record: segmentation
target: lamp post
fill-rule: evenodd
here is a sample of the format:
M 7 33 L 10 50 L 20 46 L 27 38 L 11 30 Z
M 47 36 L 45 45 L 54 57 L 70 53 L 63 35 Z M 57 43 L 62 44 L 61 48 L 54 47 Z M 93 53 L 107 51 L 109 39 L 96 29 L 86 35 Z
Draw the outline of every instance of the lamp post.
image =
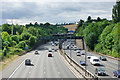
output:
M 87 65 L 87 58 L 86 45 L 86 30 L 85 31 L 85 62 Z M 85 66 L 85 70 L 87 70 L 87 66 Z M 91 23 L 82 23 L 85 24 L 91 24 Z M 94 20 L 92 23 L 95 23 Z M 86 25 L 85 25 L 85 29 L 86 29 Z M 86 73 L 85 71 L 85 75 L 86 77 Z
M 12 21 L 12 26 L 11 33 L 13 36 L 13 18 Z

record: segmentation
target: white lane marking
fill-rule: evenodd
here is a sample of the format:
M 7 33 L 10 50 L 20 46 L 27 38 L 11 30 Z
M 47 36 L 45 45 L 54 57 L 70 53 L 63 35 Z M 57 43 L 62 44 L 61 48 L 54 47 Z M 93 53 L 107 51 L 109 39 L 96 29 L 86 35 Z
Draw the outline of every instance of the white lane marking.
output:
M 29 74 L 31 73 L 30 71 Z
M 45 71 L 44 74 L 46 73 Z
M 10 76 L 9 78 L 11 78 L 15 73 L 21 66 L 23 64 L 24 60 L 23 61 L 14 71 Z M 8 80 L 9 80 L 9 79 L 8 78 Z
M 57 73 L 60 74 L 60 72 Z

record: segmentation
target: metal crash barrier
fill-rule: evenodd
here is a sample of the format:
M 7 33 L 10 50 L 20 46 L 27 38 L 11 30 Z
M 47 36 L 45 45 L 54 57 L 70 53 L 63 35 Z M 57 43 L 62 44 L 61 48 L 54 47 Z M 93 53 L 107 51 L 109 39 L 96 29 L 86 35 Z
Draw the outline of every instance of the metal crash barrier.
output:
M 65 59 L 76 71 L 80 73 L 85 80 L 98 80 L 98 77 L 93 74 L 87 70 L 86 71 L 84 67 L 83 67 L 70 57 L 68 54 L 64 53 L 64 52 L 63 48 L 62 50 L 59 50 L 61 55 L 65 58 Z

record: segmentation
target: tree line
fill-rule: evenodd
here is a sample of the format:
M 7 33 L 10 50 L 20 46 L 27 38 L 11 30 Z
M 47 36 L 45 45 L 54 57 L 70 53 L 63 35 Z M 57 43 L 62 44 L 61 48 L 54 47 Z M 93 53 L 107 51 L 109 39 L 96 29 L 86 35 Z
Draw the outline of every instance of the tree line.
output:
M 40 23 L 39 25 L 36 21 L 35 24 L 29 23 L 31 24 L 27 24 L 24 26 L 25 25 L 20 25 L 16 24 L 16 25 L 9 24 L 7 23 L 0 26 L 0 30 L 2 31 L 1 36 L 2 39 L 0 40 L 2 44 L 1 49 L 2 47 L 2 52 L 0 53 L 0 57 L 3 59 L 7 57 L 13 56 L 13 55 L 22 53 L 22 52 L 27 50 L 33 48 L 38 41 L 42 42 L 42 40 L 38 40 L 38 37 L 51 37 L 53 33 L 54 34 L 61 33 L 66 33 L 67 31 L 67 29 L 63 27 L 59 27 L 55 25 L 53 25 L 49 23 L 44 23 L 46 24 Z M 12 32 L 12 26 L 13 28 L 13 35 Z
M 75 31 L 75 36 L 84 36 L 88 50 L 99 52 L 106 55 L 112 56 L 118 58 L 120 58 L 120 1 L 117 1 L 115 5 L 113 6 L 112 13 L 112 20 L 102 19 L 101 20 L 99 16 L 97 19 L 92 19 L 91 16 L 88 16 L 86 23 L 84 20 L 80 20 L 78 25 Z

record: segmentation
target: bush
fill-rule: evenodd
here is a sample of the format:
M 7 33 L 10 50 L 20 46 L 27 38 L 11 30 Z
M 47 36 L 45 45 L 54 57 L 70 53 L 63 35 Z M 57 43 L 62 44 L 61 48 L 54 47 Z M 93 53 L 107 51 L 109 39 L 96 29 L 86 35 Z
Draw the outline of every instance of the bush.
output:
M 30 46 L 32 47 L 36 44 L 37 40 L 38 39 L 34 36 L 31 36 L 29 40 L 30 42 Z
M 21 36 L 22 40 L 29 40 L 29 39 L 32 35 L 27 32 L 24 33 L 23 32 Z
M 16 41 L 12 41 L 11 44 L 13 46 L 17 45 Z
M 96 46 L 95 44 L 95 49 L 93 49 L 97 52 L 102 52 L 102 46 L 99 42 Z
M 23 52 L 23 50 L 19 48 L 15 48 L 14 50 L 14 54 L 20 54 L 18 53 Z
M 20 48 L 24 50 L 25 50 L 26 45 L 25 41 L 20 41 L 22 42 L 18 42 L 20 43 L 16 45 L 16 48 Z
M 87 37 L 86 42 L 86 44 L 90 50 L 94 50 L 94 46 L 97 40 L 95 34 L 94 33 L 90 33 Z
M 18 35 L 15 35 L 11 36 L 11 39 L 17 42 L 18 43 L 19 43 L 19 39 Z
M 10 46 L 10 42 L 8 41 L 4 41 L 6 42 L 3 42 L 2 46 L 5 47 L 9 47 Z

